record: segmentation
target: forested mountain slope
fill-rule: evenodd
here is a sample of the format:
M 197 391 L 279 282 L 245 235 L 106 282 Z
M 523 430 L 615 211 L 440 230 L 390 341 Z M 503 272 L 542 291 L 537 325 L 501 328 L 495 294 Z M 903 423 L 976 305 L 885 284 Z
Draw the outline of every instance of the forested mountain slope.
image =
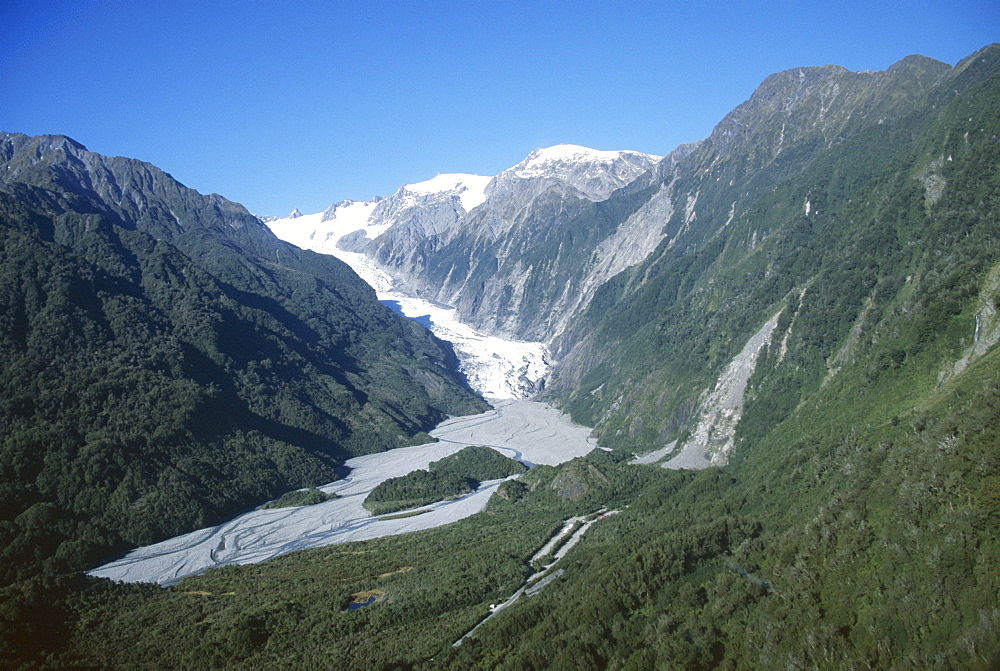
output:
M 602 287 L 587 313 L 562 336 L 559 363 L 548 389 L 582 422 L 596 426 L 605 444 L 635 450 L 693 438 L 720 459 L 739 441 L 753 443 L 854 362 L 850 378 L 860 391 L 873 383 L 885 366 L 922 371 L 931 387 L 945 377 L 969 347 L 995 341 L 993 272 L 997 262 L 997 98 L 999 49 L 991 46 L 954 67 L 910 56 L 883 73 L 851 73 L 831 66 L 790 71 L 769 77 L 749 101 L 733 111 L 681 165 L 673 190 L 687 199 L 666 223 L 668 238 L 643 262 Z M 741 401 L 722 408 L 712 394 L 738 373 L 752 376 Z M 750 355 L 745 348 L 755 334 L 761 347 Z M 877 346 L 883 359 L 860 364 Z M 744 366 L 738 372 L 730 365 L 742 351 Z
M 272 562 L 206 572 L 169 589 L 50 578 L 65 560 L 97 529 L 61 500 L 38 498 L 73 462 L 58 455 L 32 460 L 34 446 L 72 440 L 65 454 L 90 454 L 86 438 L 118 420 L 102 402 L 136 403 L 113 384 L 123 369 L 113 357 L 136 350 L 47 346 L 46 357 L 69 356 L 55 377 L 93 360 L 112 373 L 108 393 L 91 399 L 89 383 L 31 401 L 41 364 L 4 390 L 16 458 L 7 500 L 37 504 L 0 524 L 13 538 L 5 568 L 49 561 L 51 570 L 0 594 L 5 657 L 55 666 L 316 668 L 333 662 L 349 668 L 996 668 L 1000 613 L 1000 317 L 1000 47 L 993 45 L 952 66 L 910 56 L 883 73 L 852 73 L 834 66 L 796 69 L 770 77 L 705 140 L 600 201 L 575 204 L 597 228 L 556 227 L 545 255 L 638 224 L 660 238 L 647 258 L 604 283 L 555 344 L 561 360 L 546 392 L 612 448 L 557 467 L 537 467 L 506 485 L 483 513 L 440 529 L 287 555 Z M 285 415 L 279 407 L 303 387 L 282 387 L 292 353 L 272 356 L 273 375 L 260 383 L 211 319 L 180 317 L 174 303 L 243 315 L 239 328 L 261 339 L 293 322 L 227 292 L 237 281 L 208 274 L 168 246 L 148 264 L 178 288 L 161 299 L 152 270 L 129 275 L 129 255 L 104 253 L 135 237 L 155 251 L 164 241 L 83 214 L 86 234 L 68 247 L 54 192 L 14 185 L 4 203 L 17 265 L 52 282 L 16 285 L 23 273 L 9 272 L 12 324 L 48 309 L 46 343 L 95 333 L 94 342 L 148 341 L 136 369 L 179 419 L 136 425 L 134 442 L 114 442 L 103 458 L 108 465 L 147 445 L 189 445 L 190 426 L 216 428 L 224 443 L 232 407 L 257 420 L 236 443 L 270 449 L 273 428 L 315 430 L 313 405 Z M 595 522 L 547 585 L 498 613 L 458 647 L 452 646 L 529 579 L 532 556 L 577 514 Z M 632 454 L 674 442 L 714 458 L 699 472 L 631 464 Z M 20 418 L 82 403 L 95 406 L 76 438 L 73 418 L 37 437 Z M 254 269 L 269 266 L 274 250 L 247 263 L 209 258 L 245 282 L 269 282 Z M 109 507 L 126 520 L 155 498 L 129 498 L 115 489 Z M 197 374 L 203 368 L 239 371 L 232 388 L 211 386 Z M 329 342 L 321 337 L 288 347 L 322 372 L 309 353 Z M 325 468 L 329 462 L 315 449 L 315 461 L 289 456 L 289 468 Z M 361 610 L 346 610 L 355 596 L 379 592 L 382 600 Z M 190 460 L 167 472 L 182 488 Z M 296 296 L 305 301 L 321 283 L 313 275 Z M 557 210 L 567 203 L 550 192 L 538 201 Z M 267 395 L 269 415 L 247 390 Z M 97 481 L 104 466 L 78 477 Z
M 538 467 L 503 488 L 484 513 L 435 530 L 290 554 L 270 562 L 207 572 L 166 590 L 150 586 L 98 586 L 82 600 L 65 661 L 125 668 L 202 666 L 315 668 L 335 659 L 342 668 L 492 669 L 927 668 L 994 669 L 997 661 L 1000 495 L 997 351 L 992 351 L 893 421 L 872 422 L 872 396 L 849 395 L 836 379 L 772 439 L 747 452 L 741 463 L 697 472 L 628 465 L 601 451 L 559 467 Z M 531 572 L 531 559 L 573 514 L 594 517 L 604 508 L 619 511 L 600 520 L 557 566 L 559 575 L 536 594 L 523 597 L 492 618 L 456 648 L 453 644 L 520 587 Z M 359 611 L 345 610 L 357 594 L 380 593 L 380 602 Z M 906 381 L 906 371 L 888 370 L 884 382 Z
M 406 444 L 447 416 L 481 410 L 485 404 L 456 378 L 452 351 L 415 323 L 397 316 L 376 301 L 373 291 L 339 261 L 282 243 L 241 206 L 215 195 L 202 196 L 146 162 L 97 155 L 63 136 L 0 135 L 0 516 L 1 583 L 6 585 L 33 578 L 40 570 L 77 569 L 114 549 L 148 542 L 202 526 L 292 488 L 331 481 L 344 458 Z

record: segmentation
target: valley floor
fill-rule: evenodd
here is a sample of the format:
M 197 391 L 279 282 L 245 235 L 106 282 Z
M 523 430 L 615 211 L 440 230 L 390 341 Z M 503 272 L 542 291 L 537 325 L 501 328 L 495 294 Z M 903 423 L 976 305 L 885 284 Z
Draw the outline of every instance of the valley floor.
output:
M 388 536 L 441 526 L 480 512 L 502 480 L 486 482 L 469 495 L 423 507 L 429 512 L 409 517 L 388 516 L 374 517 L 361 506 L 368 494 L 379 482 L 420 469 L 469 445 L 485 445 L 528 464 L 556 465 L 587 454 L 597 446 L 589 436 L 590 429 L 576 424 L 547 404 L 531 401 L 494 400 L 494 409 L 479 415 L 448 419 L 430 433 L 439 441 L 355 458 L 345 464 L 351 471 L 345 478 L 321 487 L 324 492 L 336 494 L 338 498 L 311 506 L 250 511 L 215 527 L 206 528 L 132 551 L 122 558 L 91 570 L 90 575 L 128 582 L 154 582 L 167 585 L 216 566 L 256 563 L 296 550 Z

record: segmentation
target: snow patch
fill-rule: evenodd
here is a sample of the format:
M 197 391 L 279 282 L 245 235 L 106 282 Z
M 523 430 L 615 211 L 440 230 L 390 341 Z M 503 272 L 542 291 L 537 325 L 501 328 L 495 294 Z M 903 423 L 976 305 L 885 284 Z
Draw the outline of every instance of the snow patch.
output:
M 531 152 L 526 159 L 508 171 L 518 177 L 527 178 L 553 176 L 553 172 L 563 165 L 577 165 L 583 163 L 600 164 L 607 165 L 627 156 L 646 157 L 655 160 L 663 158 L 634 151 L 617 150 L 613 151 L 604 151 L 571 144 L 560 144 L 546 148 L 540 148 Z
M 266 222 L 266 224 L 277 237 L 301 248 L 328 254 L 335 254 L 339 240 L 346 235 L 360 230 L 367 238 L 374 239 L 383 233 L 388 226 L 369 226 L 369 220 L 378 201 L 343 201 L 332 206 L 323 212 L 305 215 L 291 216 Z
M 458 195 L 464 209 L 467 213 L 484 202 L 486 198 L 485 189 L 493 177 L 458 173 L 445 173 L 420 183 L 405 185 L 403 189 L 415 194 L 426 195 L 454 193 Z

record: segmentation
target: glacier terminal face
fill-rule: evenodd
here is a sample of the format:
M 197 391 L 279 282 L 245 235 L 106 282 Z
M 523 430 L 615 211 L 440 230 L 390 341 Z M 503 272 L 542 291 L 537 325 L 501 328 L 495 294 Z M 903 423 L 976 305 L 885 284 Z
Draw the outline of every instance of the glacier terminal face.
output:
M 400 314 L 415 319 L 427 327 L 438 337 L 452 344 L 460 363 L 460 369 L 471 387 L 486 397 L 498 399 L 522 399 L 531 397 L 541 389 L 541 384 L 549 369 L 548 348 L 544 343 L 509 340 L 483 334 L 457 320 L 454 309 L 392 291 L 378 294 L 380 299 Z

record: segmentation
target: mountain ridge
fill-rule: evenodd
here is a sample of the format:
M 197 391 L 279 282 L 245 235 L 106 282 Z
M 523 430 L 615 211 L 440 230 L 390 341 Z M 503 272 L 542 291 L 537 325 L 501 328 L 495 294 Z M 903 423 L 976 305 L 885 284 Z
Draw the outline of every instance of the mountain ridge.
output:
M 489 263 L 492 254 L 500 268 L 514 252 L 510 246 L 534 243 L 515 242 L 526 235 L 512 230 L 517 227 L 539 228 L 542 222 L 532 223 L 525 218 L 536 203 L 550 202 L 564 210 L 555 212 L 561 227 L 566 227 L 575 213 L 607 198 L 608 193 L 639 182 L 666 159 L 633 151 L 599 151 L 571 144 L 533 150 L 524 160 L 490 179 L 483 189 L 483 200 L 468 210 L 455 201 L 456 195 L 444 192 L 428 193 L 416 198 L 407 195 L 409 186 L 402 187 L 395 195 L 381 199 L 368 220 L 368 231 L 343 238 L 340 246 L 347 251 L 367 254 L 382 270 L 390 270 L 402 289 L 424 298 L 455 307 L 462 318 L 478 329 L 513 339 L 535 341 L 547 339 L 558 328 L 565 311 L 558 295 L 549 297 L 546 310 L 557 315 L 551 318 L 526 319 L 532 324 L 518 324 L 517 312 L 535 312 L 503 298 L 525 285 L 524 268 L 515 264 L 502 270 L 499 278 L 478 263 Z M 317 230 L 305 236 L 286 220 L 269 223 L 286 238 L 318 250 L 330 234 Z M 484 285 L 476 295 L 467 290 L 482 274 Z M 548 237 L 546 230 L 537 230 L 527 235 Z
M 605 295 L 594 299 L 591 317 L 584 316 L 555 348 L 559 359 L 547 388 L 554 395 L 567 394 L 578 411 L 603 405 L 604 417 L 585 414 L 576 417 L 632 442 L 644 430 L 651 446 L 683 438 L 698 411 L 700 390 L 710 389 L 714 379 L 746 339 L 784 305 L 784 320 L 779 325 L 782 342 L 788 344 L 788 315 L 801 312 L 802 296 L 816 295 L 812 283 L 835 272 L 831 266 L 817 276 L 806 272 L 802 260 L 815 253 L 815 273 L 832 253 L 814 239 L 836 223 L 869 218 L 851 200 L 871 196 L 868 185 L 889 177 L 893 158 L 903 159 L 940 112 L 938 100 L 960 70 L 951 68 L 944 74 L 918 69 L 909 114 L 894 121 L 881 116 L 885 109 L 905 109 L 905 102 L 867 103 L 865 97 L 849 99 L 847 109 L 865 109 L 868 126 L 830 145 L 815 143 L 828 129 L 812 130 L 814 116 L 808 116 L 803 141 L 811 153 L 797 152 L 785 158 L 772 150 L 781 144 L 782 120 L 752 124 L 752 136 L 741 153 L 729 155 L 724 148 L 733 146 L 730 130 L 749 107 L 737 108 L 692 155 L 686 177 L 675 183 L 679 191 L 687 191 L 688 212 L 675 212 L 667 228 L 676 232 L 641 264 L 604 287 Z M 597 359 L 602 351 L 623 354 L 622 340 L 632 340 L 632 357 L 657 357 L 635 332 L 663 347 L 684 332 L 667 315 L 685 315 L 684 351 L 690 351 L 693 332 L 713 345 L 699 357 L 712 372 L 686 391 L 669 391 L 645 375 L 665 375 L 664 369 L 609 385 L 626 367 Z M 849 280 L 844 275 L 841 296 L 853 295 L 850 314 L 862 308 L 857 287 L 870 286 L 871 278 Z M 882 226 L 872 224 L 872 249 L 890 249 L 898 244 Z M 736 305 L 754 306 L 757 315 L 749 322 L 724 324 L 725 313 L 749 314 Z M 666 355 L 675 360 L 675 375 L 692 382 L 677 356 Z M 827 336 L 815 335 L 824 339 L 847 336 L 849 321 Z M 783 262 L 766 250 L 790 244 Z M 834 123 L 841 130 L 850 115 L 841 110 Z M 655 432 L 639 425 L 659 414 Z M 613 409 L 616 402 L 631 409 L 632 419 Z M 588 336 L 585 324 L 589 318 L 602 323 Z M 893 76 L 909 76 L 913 67 L 896 68 Z M 636 408 L 648 403 L 661 410 L 637 412 Z M 575 385 L 602 389 L 591 396 Z M 923 86 L 929 76 L 939 82 L 934 89 Z M 746 268 L 741 281 L 731 269 Z M 898 218 L 880 206 L 878 210 L 887 218 Z M 916 202 L 925 207 L 924 187 Z M 795 70 L 780 74 L 779 81 L 787 80 Z M 934 162 L 930 157 L 916 160 L 922 165 Z M 805 171 L 793 173 L 787 161 Z M 813 104 L 811 114 L 818 116 L 821 107 Z M 614 304 L 610 314 L 599 311 Z M 742 176 L 755 165 L 749 179 Z M 690 316 L 701 315 L 701 325 Z
M 370 342 L 322 321 L 332 305 L 315 255 L 278 246 L 255 258 L 230 257 L 212 234 L 200 238 L 218 278 L 168 241 L 111 224 L 136 204 L 73 213 L 66 204 L 96 205 L 84 196 L 0 182 L 0 241 L 5 245 L 0 342 L 8 352 L 36 344 L 40 350 L 3 368 L 0 524 L 7 579 L 0 651 L 26 665 L 318 666 L 334 658 L 356 667 L 695 668 L 761 667 L 990 668 L 996 667 L 1000 549 L 1000 349 L 1000 47 L 991 44 L 952 67 L 910 56 L 882 72 L 851 72 L 839 67 L 798 68 L 775 74 L 702 141 L 676 150 L 598 202 L 571 184 L 536 180 L 502 212 L 464 208 L 454 192 L 398 238 L 367 223 L 375 202 L 333 208 L 358 227 L 351 244 L 383 264 L 405 264 L 399 277 L 427 297 L 443 297 L 492 332 L 548 337 L 558 361 L 541 397 L 591 427 L 603 448 L 558 468 L 538 467 L 502 486 L 483 514 L 430 532 L 292 554 L 271 563 L 212 571 L 167 591 L 68 579 L 65 559 L 110 542 L 86 519 L 101 496 L 133 521 L 132 534 L 150 533 L 150 521 L 134 511 L 156 511 L 202 487 L 190 474 L 273 473 L 255 468 L 271 458 L 286 481 L 306 479 L 334 464 L 285 449 L 346 427 L 316 421 L 325 389 L 353 408 L 376 403 L 405 428 L 442 411 L 443 404 L 412 404 L 408 375 L 457 394 L 433 367 L 447 358 L 429 340 L 406 338 L 412 354 L 438 363 L 375 374 L 372 387 L 356 383 L 360 370 L 325 371 L 323 357 L 389 352 L 402 324 L 385 320 L 386 338 Z M 160 475 L 158 492 L 142 485 L 147 473 L 114 470 L 153 444 L 222 426 L 236 410 L 259 418 L 242 434 L 219 439 L 226 461 L 147 459 Z M 571 557 L 510 607 L 490 608 L 523 589 L 540 546 L 582 523 Z M 148 226 L 194 246 L 196 238 L 163 207 L 147 202 Z M 65 407 L 80 409 L 47 427 L 29 427 L 30 418 Z M 301 262 L 287 286 L 275 250 Z M 105 459 L 80 472 L 75 457 L 96 452 Z M 458 646 L 452 644 L 495 609 L 503 610 Z M 225 232 L 225 215 L 207 206 L 203 215 Z M 310 367 L 331 373 L 319 379 L 287 376 Z M 401 387 L 395 397 L 375 397 L 385 380 Z M 286 287 L 250 302 L 251 287 Z M 346 609 L 358 596 L 376 600 L 361 612 Z M 445 242 L 416 233 L 458 231 Z M 144 343 L 107 354 L 105 343 Z M 275 483 L 233 481 L 258 492 Z M 39 445 L 68 447 L 39 459 Z M 72 476 L 92 487 L 60 488 Z M 319 225 L 320 213 L 289 221 Z M 82 377 L 70 365 L 97 363 Z M 288 296 L 313 304 L 306 315 Z M 129 394 L 139 381 L 154 393 Z
M 243 207 L 216 195 L 202 196 L 146 162 L 98 155 L 64 136 L 0 135 L 0 294 L 4 367 L 0 376 L 0 463 L 5 569 L 0 579 L 6 586 L 35 563 L 18 556 L 32 532 L 15 521 L 30 510 L 53 510 L 62 521 L 46 532 L 61 560 L 77 567 L 103 553 L 196 528 L 294 487 L 331 481 L 344 457 L 412 443 L 445 417 L 486 407 L 457 377 L 453 352 L 416 324 L 400 318 L 376 301 L 374 291 L 340 261 L 283 243 Z

